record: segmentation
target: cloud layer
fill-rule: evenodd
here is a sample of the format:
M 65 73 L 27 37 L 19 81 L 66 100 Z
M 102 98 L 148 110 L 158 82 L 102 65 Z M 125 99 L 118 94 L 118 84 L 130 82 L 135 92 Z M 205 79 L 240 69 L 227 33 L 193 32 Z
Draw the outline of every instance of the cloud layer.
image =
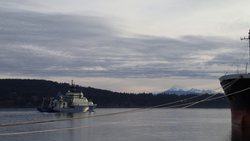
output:
M 238 45 L 241 42 L 219 37 L 189 36 L 183 36 L 177 39 L 154 36 L 142 35 L 124 36 L 130 34 L 120 29 L 108 18 L 95 16 L 85 15 L 55 14 L 47 14 L 25 11 L 6 11 L 2 10 L 0 24 L 0 47 L 1 51 L 0 56 L 0 73 L 13 76 L 44 77 L 58 77 L 63 76 L 86 77 L 130 78 L 151 78 L 174 77 L 211 78 L 217 78 L 225 72 L 225 67 L 229 66 L 237 55 L 235 52 L 238 48 L 233 48 L 236 46 L 245 46 L 245 42 Z

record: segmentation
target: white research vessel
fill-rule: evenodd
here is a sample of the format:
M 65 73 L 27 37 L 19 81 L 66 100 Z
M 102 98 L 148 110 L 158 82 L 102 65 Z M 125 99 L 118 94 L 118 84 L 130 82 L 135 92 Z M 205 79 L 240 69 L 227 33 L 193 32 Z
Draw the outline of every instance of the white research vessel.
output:
M 60 93 L 57 94 L 56 98 L 51 97 L 47 97 L 43 98 L 43 101 L 41 107 L 37 108 L 38 111 L 43 112 L 93 112 L 95 107 L 98 105 L 93 103 L 92 101 L 87 101 L 89 100 L 85 97 L 84 96 L 82 92 L 76 92 L 76 88 L 72 81 L 69 92 L 68 92 L 64 95 L 63 95 Z M 49 101 L 48 106 L 46 106 L 43 104 Z

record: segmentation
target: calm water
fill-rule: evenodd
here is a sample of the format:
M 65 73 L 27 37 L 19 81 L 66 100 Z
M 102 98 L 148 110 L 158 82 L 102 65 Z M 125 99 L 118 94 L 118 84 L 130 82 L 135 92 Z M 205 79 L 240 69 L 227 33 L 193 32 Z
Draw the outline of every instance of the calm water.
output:
M 66 141 L 109 141 L 125 141 L 129 140 L 134 141 L 167 141 L 165 140 L 174 141 L 215 141 L 248 140 L 246 136 L 249 132 L 231 129 L 231 120 L 230 109 L 184 109 L 148 118 L 138 120 L 132 120 L 143 117 L 160 114 L 174 109 L 158 109 L 156 110 L 108 116 L 89 118 L 64 121 L 15 126 L 4 127 L 0 127 L 0 133 L 12 133 L 19 132 L 40 131 L 54 129 L 59 129 L 76 127 L 87 127 L 85 128 L 76 129 L 51 132 L 14 135 L 0 136 L 0 141 L 20 141 L 27 140 L 34 141 L 32 140 L 41 141 L 59 141 L 57 140 Z M 133 109 L 108 108 L 108 109 L 97 108 L 95 113 L 41 113 L 33 109 L 0 109 L 0 124 L 11 123 L 46 120 L 79 117 L 105 114 L 131 110 Z M 99 125 L 94 127 L 88 127 L 85 126 L 92 126 L 94 125 Z M 133 121 L 125 122 L 121 122 L 122 121 L 131 120 Z

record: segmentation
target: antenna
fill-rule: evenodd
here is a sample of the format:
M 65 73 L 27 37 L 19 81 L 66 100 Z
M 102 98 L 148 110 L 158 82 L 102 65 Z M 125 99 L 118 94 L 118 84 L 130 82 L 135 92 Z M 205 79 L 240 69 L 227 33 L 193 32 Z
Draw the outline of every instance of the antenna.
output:
M 247 69 L 248 63 L 246 63 L 246 67 L 245 74 L 247 74 Z
M 249 40 L 249 63 L 248 63 L 250 66 L 250 31 L 249 29 L 248 36 L 248 37 L 239 38 L 242 40 Z
M 239 74 L 239 67 L 238 58 L 237 61 L 237 74 Z

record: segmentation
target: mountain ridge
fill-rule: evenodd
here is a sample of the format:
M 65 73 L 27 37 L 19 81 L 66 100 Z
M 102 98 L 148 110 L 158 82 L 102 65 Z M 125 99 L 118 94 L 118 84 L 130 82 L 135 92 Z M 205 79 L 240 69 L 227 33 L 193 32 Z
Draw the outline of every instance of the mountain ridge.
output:
M 213 94 L 218 93 L 212 90 L 206 89 L 208 90 L 203 89 L 203 90 L 192 88 L 188 90 L 187 88 L 179 85 L 175 85 L 173 86 L 167 90 L 159 93 L 157 94 L 164 94 L 162 93 L 171 94 L 183 95 L 184 93 L 184 95 L 189 94 L 205 94 L 203 93 Z

